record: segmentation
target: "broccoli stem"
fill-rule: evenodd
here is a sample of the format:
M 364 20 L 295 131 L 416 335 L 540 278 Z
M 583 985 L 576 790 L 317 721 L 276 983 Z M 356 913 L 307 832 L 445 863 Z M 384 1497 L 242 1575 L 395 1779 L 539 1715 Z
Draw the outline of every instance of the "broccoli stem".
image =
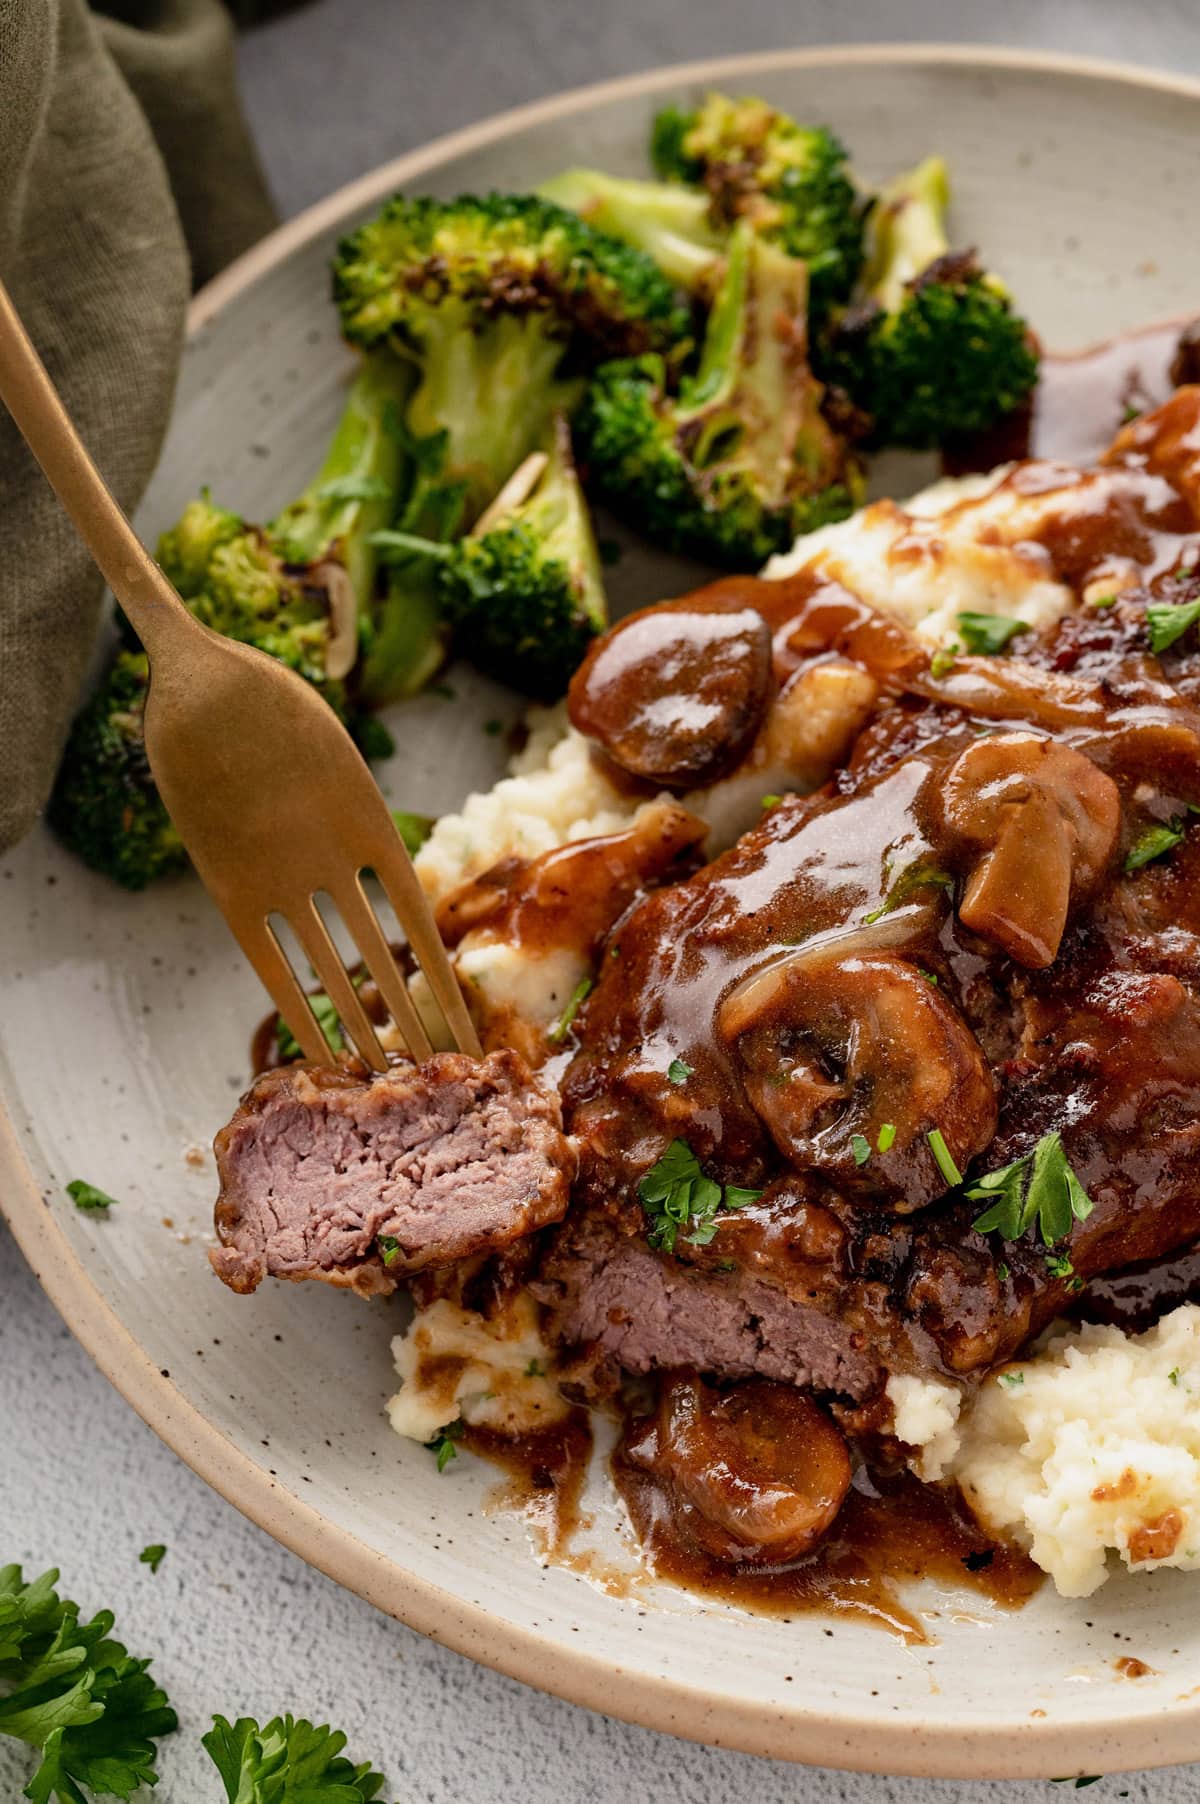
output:
M 572 409 L 582 392 L 582 382 L 556 378 L 564 347 L 544 314 L 502 315 L 480 330 L 464 306 L 458 324 L 432 334 L 423 358 L 423 375 L 406 412 L 410 430 L 420 441 L 444 433 L 442 461 L 434 479 L 437 485 L 464 485 L 463 524 L 470 525 L 492 499 L 506 478 L 542 440 L 556 411 Z
M 589 224 L 648 254 L 668 278 L 693 293 L 708 294 L 716 277 L 726 237 L 712 222 L 709 196 L 676 183 L 617 178 L 588 168 L 571 168 L 543 184 L 538 192 L 545 198 L 572 210 Z
M 949 175 L 944 159 L 934 154 L 881 189 L 868 225 L 868 241 L 864 283 L 867 294 L 887 312 L 895 312 L 902 303 L 906 286 L 951 248 L 943 226 L 949 201 Z
M 337 554 L 350 580 L 360 621 L 369 619 L 376 572 L 376 556 L 370 535 L 386 525 L 394 511 L 405 467 L 400 419 L 414 387 L 414 373 L 406 363 L 385 351 L 365 357 L 354 379 L 342 414 L 318 473 L 304 491 L 266 529 L 285 561 L 304 566 Z

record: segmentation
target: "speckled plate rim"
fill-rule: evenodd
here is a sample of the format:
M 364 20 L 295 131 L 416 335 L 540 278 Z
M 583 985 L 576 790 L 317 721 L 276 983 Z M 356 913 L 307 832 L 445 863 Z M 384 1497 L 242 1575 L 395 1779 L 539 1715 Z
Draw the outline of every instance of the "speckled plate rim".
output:
M 856 1771 L 938 1778 L 1032 1778 L 1187 1763 L 1200 1759 L 1200 1701 L 1124 1719 L 1116 1713 L 1106 1727 L 1030 1719 L 1015 1736 L 1011 1724 L 976 1718 L 938 1724 L 890 1723 L 878 1713 L 832 1719 L 812 1710 L 776 1710 L 730 1701 L 683 1682 L 632 1671 L 590 1652 L 557 1650 L 549 1671 L 544 1638 L 508 1624 L 402 1568 L 289 1492 L 229 1442 L 153 1363 L 100 1292 L 53 1217 L 0 1103 L 0 1206 L 40 1285 L 101 1371 L 159 1437 L 234 1507 L 305 1561 L 413 1629 L 495 1670 L 578 1704 L 666 1733 L 767 1757 Z M 503 139 L 515 130 L 545 124 L 598 105 L 699 82 L 726 85 L 751 80 L 757 72 L 855 65 L 936 66 L 1089 79 L 1193 99 L 1200 105 L 1200 80 L 1101 59 L 1000 48 L 913 42 L 769 51 L 663 67 L 567 92 L 496 116 L 386 163 L 314 205 L 252 248 L 195 296 L 188 317 L 189 337 L 297 248 L 395 189 L 427 176 L 447 160 Z

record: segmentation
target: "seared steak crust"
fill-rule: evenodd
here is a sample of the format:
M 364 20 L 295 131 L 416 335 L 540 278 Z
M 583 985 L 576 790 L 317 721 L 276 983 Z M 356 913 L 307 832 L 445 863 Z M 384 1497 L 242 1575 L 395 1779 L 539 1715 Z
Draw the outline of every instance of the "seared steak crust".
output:
M 214 1216 L 220 1243 L 209 1255 L 217 1275 L 236 1292 L 252 1292 L 267 1275 L 296 1280 L 315 1278 L 368 1295 L 387 1293 L 409 1273 L 498 1248 L 563 1216 L 575 1167 L 574 1153 L 563 1135 L 559 1100 L 513 1053 L 502 1050 L 478 1062 L 459 1054 L 439 1054 L 420 1067 L 401 1065 L 368 1077 L 349 1069 L 292 1065 L 259 1077 L 215 1143 L 221 1190 Z

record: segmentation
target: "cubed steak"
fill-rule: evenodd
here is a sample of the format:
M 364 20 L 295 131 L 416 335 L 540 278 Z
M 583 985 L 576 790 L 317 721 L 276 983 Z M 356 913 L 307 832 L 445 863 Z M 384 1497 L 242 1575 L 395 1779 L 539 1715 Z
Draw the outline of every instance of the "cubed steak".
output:
M 345 1067 L 288 1066 L 259 1077 L 214 1143 L 221 1186 L 214 1218 L 220 1243 L 209 1255 L 217 1275 L 236 1292 L 251 1293 L 267 1275 L 292 1280 L 317 1279 L 367 1295 L 390 1293 L 408 1274 L 502 1247 L 563 1217 L 575 1168 L 575 1154 L 563 1133 L 559 1098 L 511 1051 L 499 1051 L 478 1062 L 459 1054 L 439 1054 L 420 1066 L 400 1065 L 368 1076 Z

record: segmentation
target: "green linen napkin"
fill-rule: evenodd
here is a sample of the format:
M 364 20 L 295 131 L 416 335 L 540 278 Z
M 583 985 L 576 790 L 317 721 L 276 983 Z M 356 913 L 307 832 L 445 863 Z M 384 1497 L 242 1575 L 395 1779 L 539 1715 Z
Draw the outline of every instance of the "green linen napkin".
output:
M 109 0 L 102 15 L 79 0 L 0 0 L 0 271 L 91 453 L 124 507 L 135 507 L 156 459 L 169 414 L 189 292 L 270 228 L 274 215 L 235 94 L 231 22 L 219 0 Z M 102 584 L 6 413 L 0 407 L 0 851 L 31 827 L 46 799 L 92 647 Z

